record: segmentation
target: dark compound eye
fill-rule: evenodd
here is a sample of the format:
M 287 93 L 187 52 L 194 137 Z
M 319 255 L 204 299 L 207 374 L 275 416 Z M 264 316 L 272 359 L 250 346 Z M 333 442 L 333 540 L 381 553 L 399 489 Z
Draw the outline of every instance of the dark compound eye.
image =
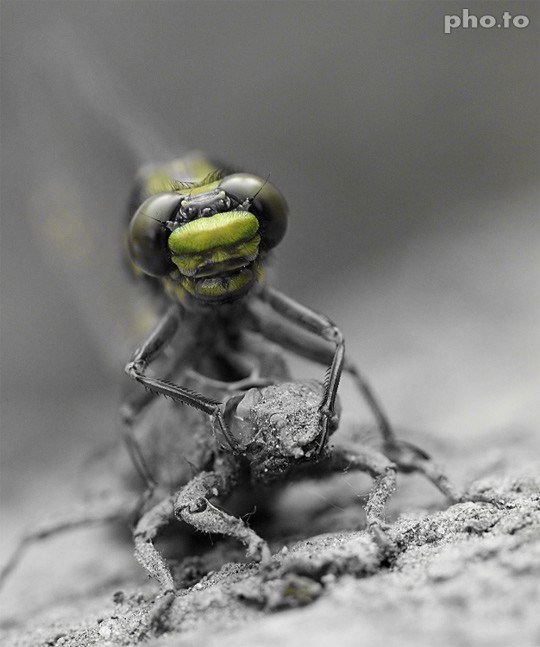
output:
M 232 198 L 236 199 L 258 218 L 260 225 L 260 231 L 264 248 L 269 249 L 277 245 L 282 239 L 286 231 L 288 208 L 283 196 L 273 185 L 261 178 L 250 174 L 237 173 L 225 177 L 220 183 L 219 187 L 228 193 Z
M 167 221 L 173 220 L 183 198 L 180 194 L 167 192 L 155 194 L 146 200 L 136 211 L 130 223 L 128 233 L 128 246 L 131 259 L 144 273 L 155 277 L 167 275 L 176 268 L 170 259 L 170 254 L 167 243 L 171 231 L 167 227 Z

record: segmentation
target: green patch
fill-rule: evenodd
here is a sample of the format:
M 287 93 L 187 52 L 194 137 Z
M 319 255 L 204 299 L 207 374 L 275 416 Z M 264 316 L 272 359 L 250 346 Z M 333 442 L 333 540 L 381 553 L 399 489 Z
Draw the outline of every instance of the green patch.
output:
M 224 248 L 211 249 L 205 253 L 185 254 L 179 256 L 173 255 L 171 259 L 182 273 L 186 276 L 202 276 L 206 267 L 208 267 L 208 274 L 217 274 L 221 271 L 229 271 L 242 266 L 256 259 L 258 253 L 260 241 L 260 236 L 256 235 L 253 239 L 239 243 L 235 245 Z
M 259 225 L 257 218 L 252 213 L 241 211 L 219 213 L 207 218 L 200 218 L 190 222 L 174 230 L 169 237 L 168 244 L 171 251 L 176 255 L 193 254 L 204 252 L 221 247 L 228 247 L 252 239 L 258 231 Z

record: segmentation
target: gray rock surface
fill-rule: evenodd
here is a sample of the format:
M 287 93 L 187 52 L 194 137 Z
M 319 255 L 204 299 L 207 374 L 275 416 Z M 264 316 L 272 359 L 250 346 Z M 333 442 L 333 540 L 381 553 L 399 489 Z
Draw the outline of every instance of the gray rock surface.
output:
M 157 594 L 156 586 L 137 577 L 133 567 L 121 574 L 114 568 L 116 550 L 102 552 L 97 569 L 103 578 L 100 584 L 90 577 L 85 590 L 84 574 L 75 570 L 65 581 L 58 599 L 25 600 L 19 588 L 18 605 L 4 621 L 2 644 L 8 647 L 35 647 L 40 646 L 71 647 L 131 645 L 142 642 L 153 647 L 179 645 L 201 646 L 256 645 L 328 645 L 330 641 L 340 645 L 526 646 L 540 644 L 540 469 L 537 438 L 523 435 L 511 437 L 487 451 L 476 443 L 456 467 L 458 471 L 474 470 L 483 476 L 472 483 L 471 492 L 493 491 L 501 505 L 468 502 L 446 507 L 437 494 L 416 477 L 402 477 L 389 515 L 395 518 L 390 531 L 399 551 L 393 564 L 381 564 L 373 542 L 363 530 L 334 531 L 291 542 L 274 542 L 272 564 L 267 568 L 241 562 L 241 551 L 232 544 L 217 545 L 207 554 L 182 566 L 207 575 L 179 593 L 169 608 Z M 94 541 L 85 529 L 35 549 L 42 556 L 51 555 L 51 567 L 60 542 L 72 543 L 77 533 L 82 541 Z M 347 524 L 354 501 L 328 517 L 328 524 Z M 26 587 L 38 586 L 25 571 Z M 336 486 L 336 493 L 349 488 Z

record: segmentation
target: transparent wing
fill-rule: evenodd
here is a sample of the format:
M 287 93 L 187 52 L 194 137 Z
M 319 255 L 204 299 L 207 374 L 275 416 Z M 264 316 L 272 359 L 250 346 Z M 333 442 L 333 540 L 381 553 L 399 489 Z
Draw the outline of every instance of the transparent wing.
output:
M 117 368 L 120 356 L 125 361 L 132 336 L 139 339 L 152 322 L 152 310 L 141 298 L 122 265 L 122 245 L 129 191 L 135 172 L 143 163 L 168 159 L 183 152 L 179 146 L 171 145 L 159 134 L 155 116 L 149 117 L 110 69 L 113 62 L 100 60 L 98 52 L 89 50 L 68 24 L 59 24 L 46 34 L 29 34 L 45 43 L 43 48 L 33 47 L 21 63 L 18 83 L 10 86 L 11 95 L 7 99 L 13 103 L 19 135 L 15 144 L 20 161 L 18 172 L 25 175 L 25 195 L 18 198 L 22 216 L 18 222 L 28 233 L 28 252 L 33 258 L 52 267 L 59 287 L 68 291 L 82 315 L 87 334 L 96 339 L 95 347 L 102 350 L 103 360 Z

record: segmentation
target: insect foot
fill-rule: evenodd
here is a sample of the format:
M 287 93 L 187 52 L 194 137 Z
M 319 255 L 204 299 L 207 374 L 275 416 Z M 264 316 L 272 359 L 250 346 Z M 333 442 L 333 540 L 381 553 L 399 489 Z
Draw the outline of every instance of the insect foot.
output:
M 344 472 L 357 470 L 369 473 L 375 481 L 369 493 L 365 508 L 369 532 L 379 550 L 381 559 L 385 561 L 391 560 L 395 554 L 396 550 L 395 546 L 387 532 L 388 528 L 384 520 L 384 513 L 386 504 L 396 487 L 396 479 L 397 465 L 389 460 L 385 455 L 373 449 L 366 447 L 349 448 L 337 445 L 331 450 L 329 468 L 332 472 Z
M 515 503 L 506 497 L 500 495 L 495 492 L 486 491 L 476 492 L 466 490 L 462 497 L 461 502 L 485 503 L 495 507 L 498 509 L 504 509 L 506 508 L 511 509 L 515 507 Z
M 374 521 L 369 524 L 369 532 L 378 548 L 380 556 L 381 563 L 392 563 L 398 552 L 397 546 L 388 534 L 389 526 L 378 521 Z
M 246 554 L 247 556 L 257 562 L 261 563 L 261 565 L 266 566 L 271 562 L 271 552 L 269 548 L 267 543 L 262 539 L 255 534 L 254 540 L 248 547 Z
M 137 560 L 150 576 L 154 577 L 159 583 L 162 591 L 172 591 L 175 587 L 172 574 L 169 566 L 155 547 L 154 542 L 160 530 L 171 521 L 171 513 L 173 505 L 173 497 L 167 497 L 143 515 L 137 524 L 133 532 L 135 555 Z
M 148 620 L 148 624 L 152 632 L 157 635 L 160 635 L 170 630 L 170 611 L 175 599 L 175 591 L 164 591 L 163 594 L 156 599 Z

